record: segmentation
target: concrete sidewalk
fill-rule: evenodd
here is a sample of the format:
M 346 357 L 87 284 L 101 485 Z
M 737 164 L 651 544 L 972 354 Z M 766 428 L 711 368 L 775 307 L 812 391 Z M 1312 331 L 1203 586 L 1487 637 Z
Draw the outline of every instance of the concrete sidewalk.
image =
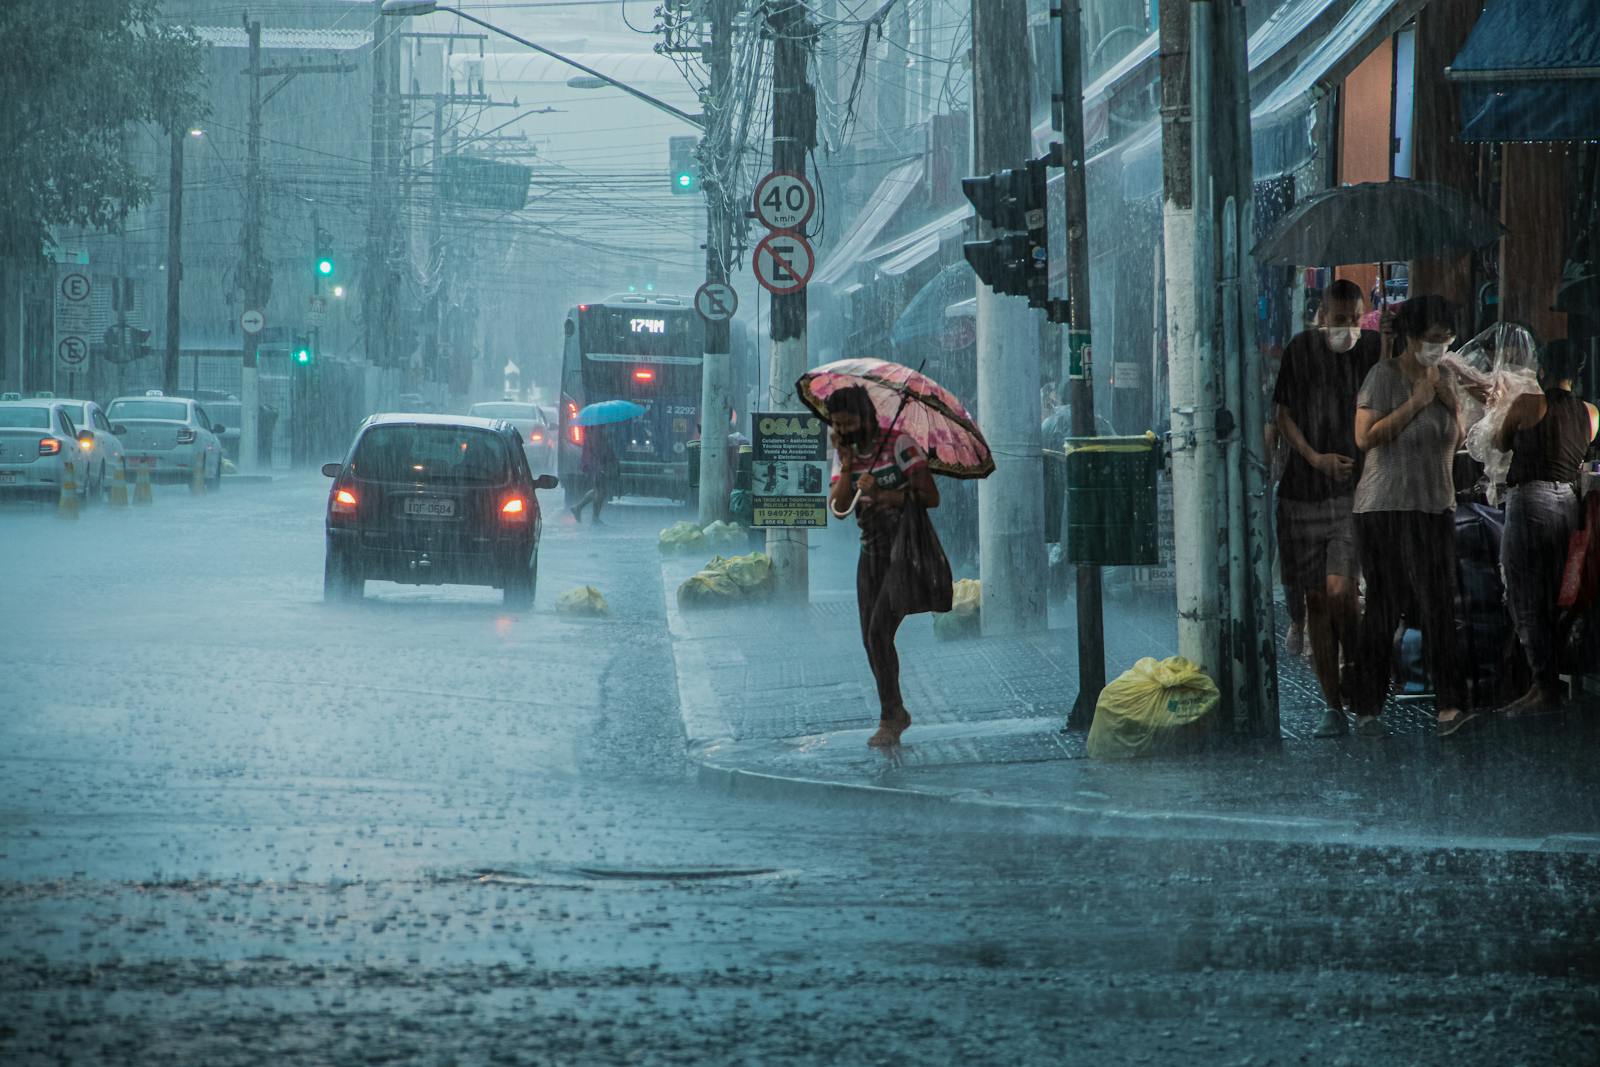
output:
M 882 752 L 865 747 L 878 717 L 872 681 L 859 640 L 853 589 L 853 544 L 828 531 L 812 554 L 812 605 L 792 610 L 755 606 L 685 613 L 676 610 L 676 586 L 705 562 L 699 558 L 663 560 L 662 574 L 686 733 L 703 775 L 735 790 L 869 795 L 909 803 L 960 804 L 1055 821 L 1076 832 L 1184 834 L 1424 847 L 1471 847 L 1600 852 L 1600 731 L 1592 711 L 1529 724 L 1480 719 L 1451 739 L 1434 736 L 1431 703 L 1392 702 L 1384 717 L 1393 735 L 1384 740 L 1312 738 L 1321 710 L 1319 691 L 1305 660 L 1282 656 L 1281 742 L 1222 748 L 1199 755 L 1110 763 L 1086 759 L 1084 733 L 1061 731 L 1078 691 L 1071 603 L 1053 608 L 1049 632 L 1021 637 L 939 642 L 926 615 L 908 619 L 899 634 L 903 692 L 915 721 L 899 749 Z M 1141 656 L 1173 655 L 1177 633 L 1170 601 L 1127 594 L 1106 599 L 1107 672 L 1113 679 Z

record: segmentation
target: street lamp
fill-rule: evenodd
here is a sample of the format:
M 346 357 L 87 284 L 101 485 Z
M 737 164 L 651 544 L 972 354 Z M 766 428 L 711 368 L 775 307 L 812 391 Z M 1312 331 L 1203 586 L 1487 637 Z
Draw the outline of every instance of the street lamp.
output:
M 583 80 L 586 88 L 592 78 L 596 82 L 615 87 L 641 101 L 701 130 L 706 129 L 704 115 L 692 115 L 670 104 L 559 53 L 453 7 L 438 3 L 434 0 L 384 0 L 382 11 L 384 15 L 402 17 L 425 15 L 437 12 L 449 13 L 575 68 L 589 77 Z

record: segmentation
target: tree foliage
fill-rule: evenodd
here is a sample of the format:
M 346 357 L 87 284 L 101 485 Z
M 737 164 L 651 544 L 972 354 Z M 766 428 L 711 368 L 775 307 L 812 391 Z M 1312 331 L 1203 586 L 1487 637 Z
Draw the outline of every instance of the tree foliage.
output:
M 157 0 L 49 0 L 48 4 L 0 0 L 0 40 L 6 43 L 0 69 L 0 257 L 25 259 L 40 256 L 50 243 L 49 226 L 66 225 L 100 229 L 115 226 L 150 198 L 153 181 L 134 166 L 125 150 L 125 139 L 138 124 L 154 124 L 168 133 L 204 117 L 202 45 L 191 30 L 162 23 Z

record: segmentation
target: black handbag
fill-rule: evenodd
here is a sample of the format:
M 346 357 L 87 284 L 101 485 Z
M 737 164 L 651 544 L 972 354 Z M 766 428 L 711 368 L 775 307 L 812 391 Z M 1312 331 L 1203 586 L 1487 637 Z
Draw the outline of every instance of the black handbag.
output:
M 926 508 L 909 493 L 910 498 L 902 508 L 899 526 L 892 546 L 886 583 L 886 591 L 895 610 L 902 616 L 927 612 L 946 613 L 952 609 L 953 583 L 951 568 Z

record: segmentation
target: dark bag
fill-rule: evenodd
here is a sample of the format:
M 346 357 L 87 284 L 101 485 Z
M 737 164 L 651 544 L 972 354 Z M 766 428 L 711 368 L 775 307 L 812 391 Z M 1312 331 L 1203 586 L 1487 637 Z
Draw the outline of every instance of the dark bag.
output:
M 914 499 L 908 499 L 901 511 L 900 523 L 891 551 L 885 591 L 898 614 L 907 615 L 928 612 L 944 613 L 952 610 L 953 584 L 950 566 L 926 508 Z

